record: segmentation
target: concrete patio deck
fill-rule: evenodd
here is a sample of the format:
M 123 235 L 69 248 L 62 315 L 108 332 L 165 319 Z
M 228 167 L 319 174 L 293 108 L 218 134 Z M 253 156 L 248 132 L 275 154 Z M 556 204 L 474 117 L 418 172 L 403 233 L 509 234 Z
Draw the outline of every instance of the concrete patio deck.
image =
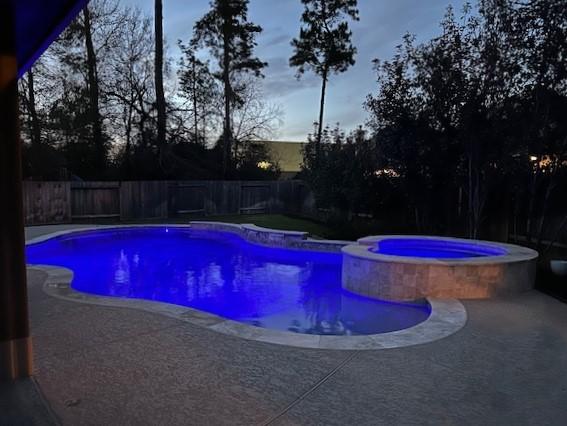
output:
M 205 425 L 279 425 L 474 424 L 561 425 L 567 420 L 567 305 L 535 291 L 500 300 L 465 301 L 469 322 L 457 333 L 436 342 L 404 348 L 369 351 L 341 351 L 294 348 L 246 340 L 221 334 L 157 314 L 129 309 L 88 305 L 64 301 L 47 296 L 41 287 L 46 275 L 38 271 L 29 271 L 30 307 L 35 356 L 35 380 L 44 398 L 40 396 L 32 381 L 23 381 L 19 386 L 32 397 L 24 400 L 30 407 L 20 419 L 21 424 L 36 424 L 41 418 L 45 423 L 115 425 Z M 66 227 L 33 227 L 27 230 L 29 238 Z M 17 401 L 15 386 L 2 386 L 0 396 L 11 395 Z M 3 413 L 23 413 L 0 403 L 0 425 Z

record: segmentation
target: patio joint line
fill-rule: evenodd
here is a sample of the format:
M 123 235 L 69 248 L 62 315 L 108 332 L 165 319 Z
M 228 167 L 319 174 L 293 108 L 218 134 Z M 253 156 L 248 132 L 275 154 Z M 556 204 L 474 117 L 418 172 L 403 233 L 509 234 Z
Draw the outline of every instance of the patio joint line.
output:
M 61 426 L 62 424 L 61 420 L 53 408 L 43 392 L 41 386 L 36 377 L 32 376 L 31 381 L 37 392 L 41 402 L 46 410 L 49 418 L 54 425 Z
M 321 379 L 312 387 L 297 398 L 287 406 L 284 409 L 267 420 L 266 422 L 262 423 L 262 426 L 267 426 L 273 424 L 277 420 L 283 416 L 288 412 L 294 407 L 305 399 L 320 387 L 342 368 L 351 361 L 360 353 L 360 351 L 356 351 L 352 353 L 338 365 L 334 368 Z

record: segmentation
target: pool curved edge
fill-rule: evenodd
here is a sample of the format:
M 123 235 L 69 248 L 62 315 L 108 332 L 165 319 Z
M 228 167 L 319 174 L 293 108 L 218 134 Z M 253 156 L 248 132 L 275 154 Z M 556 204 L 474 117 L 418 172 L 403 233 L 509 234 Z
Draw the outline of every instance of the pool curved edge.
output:
M 357 336 L 337 336 L 301 334 L 258 327 L 223 318 L 216 315 L 188 307 L 156 301 L 100 296 L 77 291 L 71 287 L 73 271 L 66 268 L 47 265 L 28 265 L 28 269 L 33 269 L 45 272 L 48 276 L 43 284 L 43 291 L 50 296 L 72 302 L 111 307 L 136 309 L 163 315 L 217 332 L 254 341 L 303 348 L 345 350 L 372 350 L 396 348 L 428 343 L 441 339 L 457 332 L 466 324 L 467 314 L 463 305 L 456 299 L 427 298 L 431 308 L 430 316 L 424 321 L 410 328 L 386 333 Z M 136 225 L 124 225 L 122 226 L 100 226 L 61 231 L 28 240 L 27 244 L 36 243 L 60 236 L 77 232 L 116 228 L 136 227 Z M 188 225 L 156 225 L 161 226 L 182 227 Z

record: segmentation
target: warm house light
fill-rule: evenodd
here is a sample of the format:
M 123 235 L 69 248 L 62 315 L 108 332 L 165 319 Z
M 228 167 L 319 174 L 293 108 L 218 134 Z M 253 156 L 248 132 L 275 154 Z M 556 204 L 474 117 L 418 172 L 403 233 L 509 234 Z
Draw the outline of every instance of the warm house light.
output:
M 386 176 L 384 177 L 396 178 L 400 176 L 398 172 L 393 169 L 389 168 L 385 169 L 376 170 L 374 173 L 375 175 L 379 177 Z
M 567 162 L 563 161 L 558 161 L 557 157 L 548 155 L 542 155 L 541 157 L 530 155 L 530 160 L 536 168 L 542 170 L 544 174 L 547 170 L 551 169 L 554 165 L 559 166 L 559 164 L 566 165 Z
M 261 161 L 257 163 L 257 167 L 261 169 L 266 170 L 270 168 L 272 164 L 270 162 L 266 161 Z

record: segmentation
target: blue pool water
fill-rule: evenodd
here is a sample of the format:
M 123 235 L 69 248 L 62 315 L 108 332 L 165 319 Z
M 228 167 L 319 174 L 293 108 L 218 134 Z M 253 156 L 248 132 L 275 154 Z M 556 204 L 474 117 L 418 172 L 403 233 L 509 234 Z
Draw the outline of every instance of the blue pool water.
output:
M 370 250 L 380 254 L 411 257 L 449 259 L 460 259 L 503 255 L 507 252 L 502 248 L 486 245 L 469 243 L 458 241 L 423 239 L 398 238 L 389 238 L 379 241 L 378 246 Z
M 82 232 L 56 238 L 27 246 L 27 262 L 31 264 L 59 265 L 73 270 L 75 276 L 71 286 L 78 291 L 100 295 L 153 300 L 186 306 L 251 325 L 306 334 L 355 335 L 375 334 L 408 328 L 425 320 L 430 315 L 430 306 L 425 300 L 404 304 L 380 301 L 356 295 L 343 290 L 341 286 L 341 254 L 270 248 L 249 243 L 234 234 L 208 231 L 198 231 L 179 228 L 145 227 Z

